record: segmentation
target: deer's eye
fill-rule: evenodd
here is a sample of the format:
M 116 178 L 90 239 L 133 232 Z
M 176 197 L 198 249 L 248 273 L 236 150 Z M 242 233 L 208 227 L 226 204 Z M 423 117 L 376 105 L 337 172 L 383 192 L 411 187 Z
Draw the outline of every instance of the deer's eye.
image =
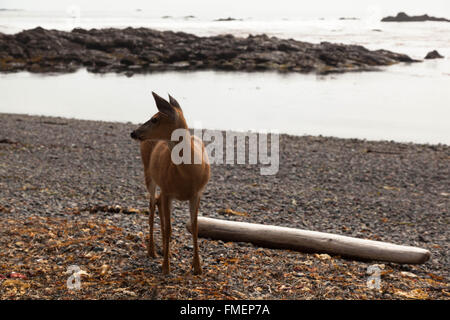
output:
M 158 119 L 156 118 L 152 118 L 150 119 L 151 123 L 153 123 L 154 124 L 158 122 Z

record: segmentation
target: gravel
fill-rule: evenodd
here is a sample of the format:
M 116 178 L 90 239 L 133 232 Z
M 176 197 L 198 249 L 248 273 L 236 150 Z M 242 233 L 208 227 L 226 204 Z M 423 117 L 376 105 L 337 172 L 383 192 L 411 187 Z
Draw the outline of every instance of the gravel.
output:
M 146 211 L 148 203 L 138 145 L 128 135 L 136 126 L 130 123 L 116 123 L 9 114 L 0 114 L 0 247 L 5 248 L 0 255 L 0 298 L 87 299 L 98 298 L 163 299 L 255 299 L 259 298 L 274 299 L 398 299 L 417 298 L 448 299 L 449 254 L 450 148 L 445 145 L 425 145 L 312 136 L 280 135 L 280 170 L 275 176 L 261 176 L 259 165 L 212 165 L 211 178 L 201 201 L 200 215 L 217 218 L 300 228 L 421 247 L 431 251 L 432 258 L 423 265 L 381 264 L 382 286 L 380 290 L 367 289 L 367 267 L 376 262 L 349 260 L 334 256 L 261 248 L 245 243 L 232 243 L 201 239 L 200 246 L 204 276 L 191 275 L 192 239 L 184 226 L 189 216 L 187 203 L 175 202 L 173 207 L 172 274 L 165 278 L 161 273 L 161 259 L 150 260 L 146 255 L 145 242 L 148 232 Z M 90 276 L 83 276 L 83 290 L 69 291 L 64 287 L 65 271 L 70 264 L 80 265 Z M 156 219 L 156 238 L 160 255 L 159 219 Z M 17 279 L 15 272 L 25 275 L 25 279 Z

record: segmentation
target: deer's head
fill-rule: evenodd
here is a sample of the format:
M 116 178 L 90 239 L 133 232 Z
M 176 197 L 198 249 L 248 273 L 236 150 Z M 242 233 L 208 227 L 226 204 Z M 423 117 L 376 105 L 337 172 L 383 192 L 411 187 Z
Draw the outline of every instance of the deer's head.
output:
M 169 95 L 169 101 L 167 101 L 152 91 L 152 93 L 154 98 L 159 112 L 154 115 L 145 123 L 131 133 L 131 138 L 141 141 L 146 140 L 170 140 L 173 131 L 180 128 L 187 129 L 186 122 L 184 118 L 183 113 L 179 104 L 173 97 Z

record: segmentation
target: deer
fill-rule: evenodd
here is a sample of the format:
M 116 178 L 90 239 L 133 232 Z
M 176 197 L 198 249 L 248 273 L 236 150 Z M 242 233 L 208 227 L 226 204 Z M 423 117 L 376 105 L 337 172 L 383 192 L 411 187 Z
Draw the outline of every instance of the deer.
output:
M 169 101 L 152 92 L 158 111 L 146 122 L 131 132 L 131 138 L 140 142 L 140 153 L 144 169 L 145 185 L 150 195 L 149 206 L 149 223 L 150 231 L 147 252 L 149 257 L 157 258 L 153 236 L 155 211 L 157 206 L 159 215 L 162 239 L 163 254 L 162 271 L 167 276 L 170 272 L 170 242 L 172 230 L 171 225 L 172 200 L 189 201 L 191 231 L 193 239 L 193 258 L 192 267 L 194 275 L 200 275 L 202 271 L 198 245 L 198 230 L 197 219 L 201 196 L 210 177 L 210 166 L 205 147 L 201 139 L 190 134 L 183 112 L 178 102 L 169 93 Z M 173 132 L 181 129 L 181 137 L 191 153 L 191 161 L 181 162 L 172 160 L 172 151 L 178 142 L 171 139 Z M 159 187 L 159 195 L 156 195 L 156 187 Z M 186 152 L 184 148 L 180 153 Z

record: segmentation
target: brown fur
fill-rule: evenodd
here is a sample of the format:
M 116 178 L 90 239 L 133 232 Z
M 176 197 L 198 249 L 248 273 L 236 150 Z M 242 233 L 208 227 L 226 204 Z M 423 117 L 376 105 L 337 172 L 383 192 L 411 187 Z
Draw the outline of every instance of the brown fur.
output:
M 160 218 L 164 257 L 162 269 L 164 274 L 168 274 L 170 270 L 169 258 L 170 252 L 169 244 L 171 235 L 171 226 L 170 219 L 171 203 L 173 199 L 190 202 L 190 215 L 194 247 L 193 269 L 195 274 L 201 274 L 201 269 L 197 237 L 198 232 L 197 223 L 198 208 L 201 195 L 210 177 L 210 167 L 204 146 L 201 140 L 189 134 L 188 128 L 181 109 L 177 101 L 170 96 L 170 103 L 153 93 L 159 111 L 148 121 L 132 132 L 131 136 L 141 142 L 140 146 L 141 156 L 144 167 L 145 183 L 150 195 L 150 215 L 149 219 L 150 229 L 150 235 L 148 247 L 148 254 L 152 257 L 156 257 L 153 238 L 153 226 L 155 209 L 157 205 Z M 181 164 L 177 165 L 172 162 L 171 155 L 172 149 L 177 142 L 170 141 L 172 132 L 179 128 L 186 129 L 184 139 L 191 142 L 191 159 L 198 155 L 202 160 L 200 164 Z M 160 187 L 160 195 L 156 198 L 156 186 Z

